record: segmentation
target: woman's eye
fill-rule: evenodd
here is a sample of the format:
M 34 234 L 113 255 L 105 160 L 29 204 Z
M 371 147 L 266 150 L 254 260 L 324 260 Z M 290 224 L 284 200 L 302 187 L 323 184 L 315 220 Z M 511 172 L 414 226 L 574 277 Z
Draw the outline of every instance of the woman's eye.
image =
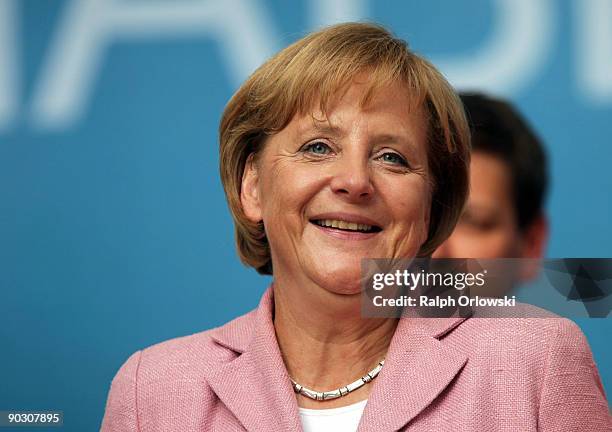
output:
M 328 154 L 331 150 L 329 146 L 323 142 L 317 141 L 319 142 L 314 142 L 309 144 L 305 147 L 304 151 L 315 154 L 322 155 Z
M 408 166 L 408 165 L 405 159 L 397 153 L 388 152 L 383 154 L 380 158 L 383 162 L 387 163 L 400 165 L 403 166 Z

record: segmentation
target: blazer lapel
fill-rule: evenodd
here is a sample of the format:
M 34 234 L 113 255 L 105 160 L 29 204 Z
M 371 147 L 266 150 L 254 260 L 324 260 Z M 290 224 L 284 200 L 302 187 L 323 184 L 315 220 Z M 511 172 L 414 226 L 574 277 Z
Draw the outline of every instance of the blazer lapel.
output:
M 263 296 L 258 308 L 248 320 L 234 326 L 226 326 L 212 336 L 217 342 L 240 354 L 235 359 L 209 370 L 206 378 L 212 390 L 248 431 L 270 430 L 302 431 L 296 398 L 277 343 L 273 322 L 273 296 L 271 286 Z M 395 431 L 405 426 L 436 399 L 459 373 L 468 360 L 467 356 L 446 347 L 439 339 L 462 322 L 466 318 L 405 318 L 400 320 L 389 349 L 383 370 L 375 380 L 359 426 L 359 432 L 372 432 Z
M 405 426 L 437 398 L 461 370 L 468 360 L 467 356 L 445 347 L 439 338 L 462 322 L 466 318 L 406 318 L 400 320 L 394 336 L 382 371 L 375 381 L 360 423 L 359 432 L 370 432 L 395 431 Z
M 248 431 L 271 430 L 282 430 L 301 431 L 301 425 L 295 395 L 277 343 L 272 320 L 273 309 L 272 296 L 272 288 L 269 288 L 264 295 L 255 314 L 252 338 L 246 347 L 242 347 L 245 351 L 235 359 L 212 370 L 207 378 L 210 386 L 220 399 Z M 227 340 L 220 342 L 228 347 Z M 241 351 L 241 347 L 235 347 L 236 350 Z

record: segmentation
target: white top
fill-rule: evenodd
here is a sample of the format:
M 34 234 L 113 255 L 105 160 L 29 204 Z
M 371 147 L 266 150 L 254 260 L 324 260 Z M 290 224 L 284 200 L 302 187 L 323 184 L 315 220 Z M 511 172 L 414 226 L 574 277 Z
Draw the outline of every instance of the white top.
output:
M 338 408 L 328 409 L 313 409 L 299 408 L 299 412 L 304 432 L 356 432 L 365 406 L 368 400 L 364 400 L 354 404 Z

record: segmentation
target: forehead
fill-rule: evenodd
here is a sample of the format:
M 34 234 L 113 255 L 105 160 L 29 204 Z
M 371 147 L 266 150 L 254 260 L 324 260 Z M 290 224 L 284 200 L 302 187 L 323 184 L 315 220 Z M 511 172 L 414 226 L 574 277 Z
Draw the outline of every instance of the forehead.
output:
M 356 80 L 349 86 L 334 94 L 325 105 L 320 100 L 316 100 L 308 109 L 295 115 L 288 126 L 296 136 L 302 136 L 314 132 L 324 133 L 333 136 L 340 136 L 353 132 L 356 125 L 367 125 L 367 129 L 373 134 L 391 136 L 404 139 L 415 143 L 424 139 L 426 134 L 427 120 L 420 98 L 412 94 L 406 85 L 398 81 L 374 88 L 370 82 L 362 80 Z
M 322 86 L 319 93 L 311 94 L 310 96 L 304 95 L 303 102 L 298 108 L 298 115 L 309 114 L 318 114 L 317 118 L 321 119 L 347 100 L 357 108 L 366 111 L 372 111 L 381 110 L 386 105 L 394 104 L 403 106 L 407 110 L 418 110 L 423 104 L 424 98 L 422 92 L 413 89 L 400 79 L 383 79 L 374 74 L 361 73 L 344 83 L 331 84 L 327 86 Z
M 470 170 L 470 191 L 469 202 L 476 204 L 491 205 L 493 206 L 511 203 L 513 198 L 512 193 L 511 173 L 508 164 L 499 157 L 485 152 L 476 151 L 472 154 Z

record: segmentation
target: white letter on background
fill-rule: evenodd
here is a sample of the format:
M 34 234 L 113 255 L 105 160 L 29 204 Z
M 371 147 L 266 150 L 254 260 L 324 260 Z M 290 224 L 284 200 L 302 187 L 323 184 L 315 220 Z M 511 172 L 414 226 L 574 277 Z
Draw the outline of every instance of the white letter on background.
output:
M 19 76 L 19 61 L 17 39 L 18 24 L 21 17 L 17 14 L 17 3 L 13 0 L 0 0 L 0 130 L 6 129 L 15 118 L 18 109 L 19 87 L 20 83 Z
M 510 95 L 522 90 L 535 76 L 548 59 L 555 31 L 556 11 L 550 0 L 494 0 L 495 18 L 492 37 L 471 57 L 456 59 L 434 59 L 434 63 L 443 71 L 453 85 L 460 89 L 477 89 L 498 94 Z
M 367 15 L 367 0 L 311 0 L 310 4 L 310 22 L 313 29 L 342 22 L 357 21 L 364 19 Z
M 136 2 L 117 0 L 74 0 L 68 5 L 50 49 L 50 53 L 43 66 L 40 79 L 35 90 L 32 105 L 34 122 L 39 128 L 60 129 L 71 126 L 83 114 L 99 68 L 109 44 L 117 40 L 144 40 L 151 38 L 202 35 L 210 36 L 220 43 L 232 79 L 238 84 L 275 51 L 278 39 L 272 30 L 272 24 L 257 1 L 253 0 L 152 0 Z
M 574 11 L 576 18 L 576 51 L 577 81 L 578 87 L 584 97 L 590 102 L 598 104 L 612 104 L 612 0 L 575 0 L 574 5 Z

